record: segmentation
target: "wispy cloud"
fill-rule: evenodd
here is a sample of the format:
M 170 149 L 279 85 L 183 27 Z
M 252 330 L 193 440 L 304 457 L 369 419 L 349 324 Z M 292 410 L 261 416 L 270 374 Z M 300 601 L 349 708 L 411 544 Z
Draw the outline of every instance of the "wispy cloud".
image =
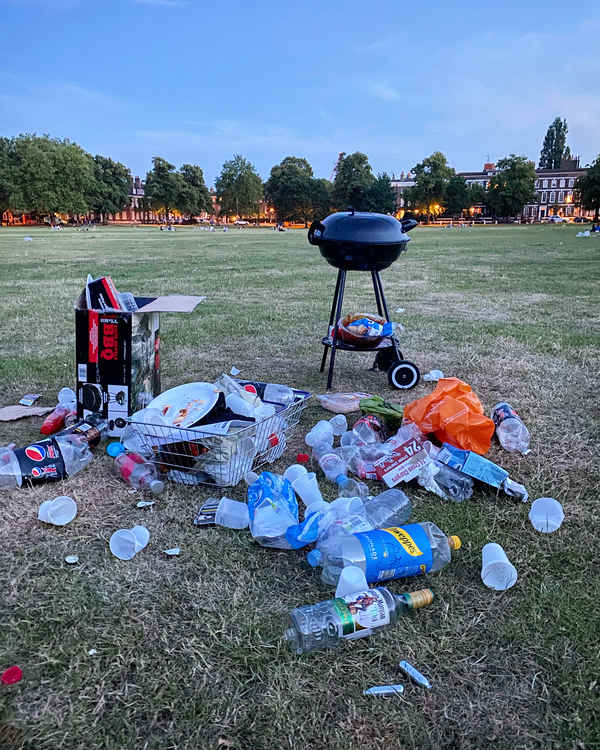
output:
M 189 0 L 135 0 L 136 5 L 137 4 L 165 7 L 173 7 L 171 8 L 189 6 L 190 4 Z
M 400 99 L 400 92 L 392 86 L 386 83 L 379 81 L 372 81 L 367 83 L 367 91 L 374 97 L 384 101 L 396 101 Z

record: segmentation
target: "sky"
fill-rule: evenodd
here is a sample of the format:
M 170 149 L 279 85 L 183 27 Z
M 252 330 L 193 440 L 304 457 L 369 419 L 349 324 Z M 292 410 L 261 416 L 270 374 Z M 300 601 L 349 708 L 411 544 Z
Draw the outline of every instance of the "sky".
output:
M 308 158 L 317 177 L 330 177 L 339 152 L 366 152 L 374 171 L 399 175 L 433 152 L 440 149 L 457 171 L 476 170 L 513 152 L 537 161 L 546 128 L 557 115 L 568 119 L 570 149 L 586 165 L 600 153 L 600 4 L 585 0 L 571 6 L 551 0 L 510 0 L 494 4 L 468 1 L 416 3 L 310 0 L 301 3 L 282 0 L 230 0 L 225 4 L 183 0 L 0 0 L 0 135 L 38 132 L 75 141 L 92 154 L 100 153 L 127 164 L 134 175 L 145 176 L 155 155 L 176 164 L 191 163 L 202 166 L 208 186 L 213 185 L 224 161 L 239 153 L 251 161 L 265 180 L 273 166 L 289 155 Z

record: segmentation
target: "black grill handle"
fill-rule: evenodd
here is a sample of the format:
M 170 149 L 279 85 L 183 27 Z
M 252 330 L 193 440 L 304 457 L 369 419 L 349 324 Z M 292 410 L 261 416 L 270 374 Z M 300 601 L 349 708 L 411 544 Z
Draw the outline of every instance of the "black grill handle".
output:
M 323 233 L 325 230 L 325 224 L 317 220 L 313 221 L 309 228 L 308 233 L 308 240 L 310 244 L 314 245 L 318 245 Z M 319 234 L 316 238 L 315 234 L 318 230 Z
M 409 232 L 417 226 L 418 222 L 415 219 L 407 218 L 401 220 L 402 230 L 404 232 Z

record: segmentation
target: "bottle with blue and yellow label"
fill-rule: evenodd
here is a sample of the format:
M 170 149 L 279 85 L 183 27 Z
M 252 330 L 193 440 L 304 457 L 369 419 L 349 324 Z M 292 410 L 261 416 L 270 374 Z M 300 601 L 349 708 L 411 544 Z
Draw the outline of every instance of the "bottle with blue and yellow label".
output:
M 324 540 L 318 547 L 318 564 L 323 566 L 322 579 L 325 583 L 335 585 L 344 567 L 354 565 L 362 569 L 369 583 L 419 575 L 438 571 L 451 561 L 451 550 L 458 550 L 462 544 L 458 536 L 448 536 L 430 521 L 345 535 L 336 535 Z

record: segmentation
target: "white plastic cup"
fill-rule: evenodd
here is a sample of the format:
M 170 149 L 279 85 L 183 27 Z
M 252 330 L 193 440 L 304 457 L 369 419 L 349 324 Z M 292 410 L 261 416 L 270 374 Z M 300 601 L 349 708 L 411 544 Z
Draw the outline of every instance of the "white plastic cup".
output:
M 551 533 L 557 530 L 561 526 L 564 519 L 564 512 L 561 504 L 556 499 L 544 497 L 537 499 L 532 503 L 529 514 L 529 518 L 534 528 L 541 533 Z
M 340 445 L 344 447 L 355 446 L 359 444 L 359 439 L 356 434 L 353 430 L 346 430 L 341 436 L 340 441 Z
M 333 436 L 341 436 L 348 428 L 347 419 L 344 414 L 337 414 L 328 421 L 331 426 L 333 431 Z
M 295 480 L 300 478 L 306 476 L 308 472 L 305 466 L 301 464 L 291 464 L 286 470 L 283 475 L 284 479 L 286 479 L 293 484 Z
M 481 577 L 485 586 L 493 590 L 502 591 L 510 588 L 516 583 L 518 575 L 516 569 L 510 562 L 505 552 L 501 546 L 495 543 L 487 543 L 482 550 L 482 562 Z
M 144 526 L 136 525 L 131 530 L 135 537 L 136 541 L 136 553 L 147 546 L 150 538 L 150 533 L 148 529 Z
M 121 560 L 129 560 L 135 557 L 137 540 L 135 535 L 130 529 L 120 529 L 113 533 L 109 541 L 109 549 L 114 556 Z
M 63 526 L 71 522 L 77 516 L 77 505 L 75 501 L 69 497 L 65 496 L 60 496 L 53 499 L 45 501 L 40 505 L 38 512 L 38 520 L 58 526 Z
M 226 497 L 222 497 L 217 508 L 215 516 L 215 523 L 226 528 L 237 529 L 243 529 L 249 526 L 249 518 L 248 507 L 246 503 L 240 502 Z
M 333 438 L 334 434 L 332 425 L 328 421 L 320 420 L 309 432 L 306 436 L 305 439 L 306 444 L 312 447 L 320 443 L 328 443 L 333 446 Z
M 335 594 L 339 598 L 368 590 L 369 587 L 363 570 L 357 566 L 350 565 L 343 568 L 339 577 Z
M 324 502 L 315 473 L 311 472 L 295 480 L 292 485 L 294 490 L 301 498 L 307 508 Z

